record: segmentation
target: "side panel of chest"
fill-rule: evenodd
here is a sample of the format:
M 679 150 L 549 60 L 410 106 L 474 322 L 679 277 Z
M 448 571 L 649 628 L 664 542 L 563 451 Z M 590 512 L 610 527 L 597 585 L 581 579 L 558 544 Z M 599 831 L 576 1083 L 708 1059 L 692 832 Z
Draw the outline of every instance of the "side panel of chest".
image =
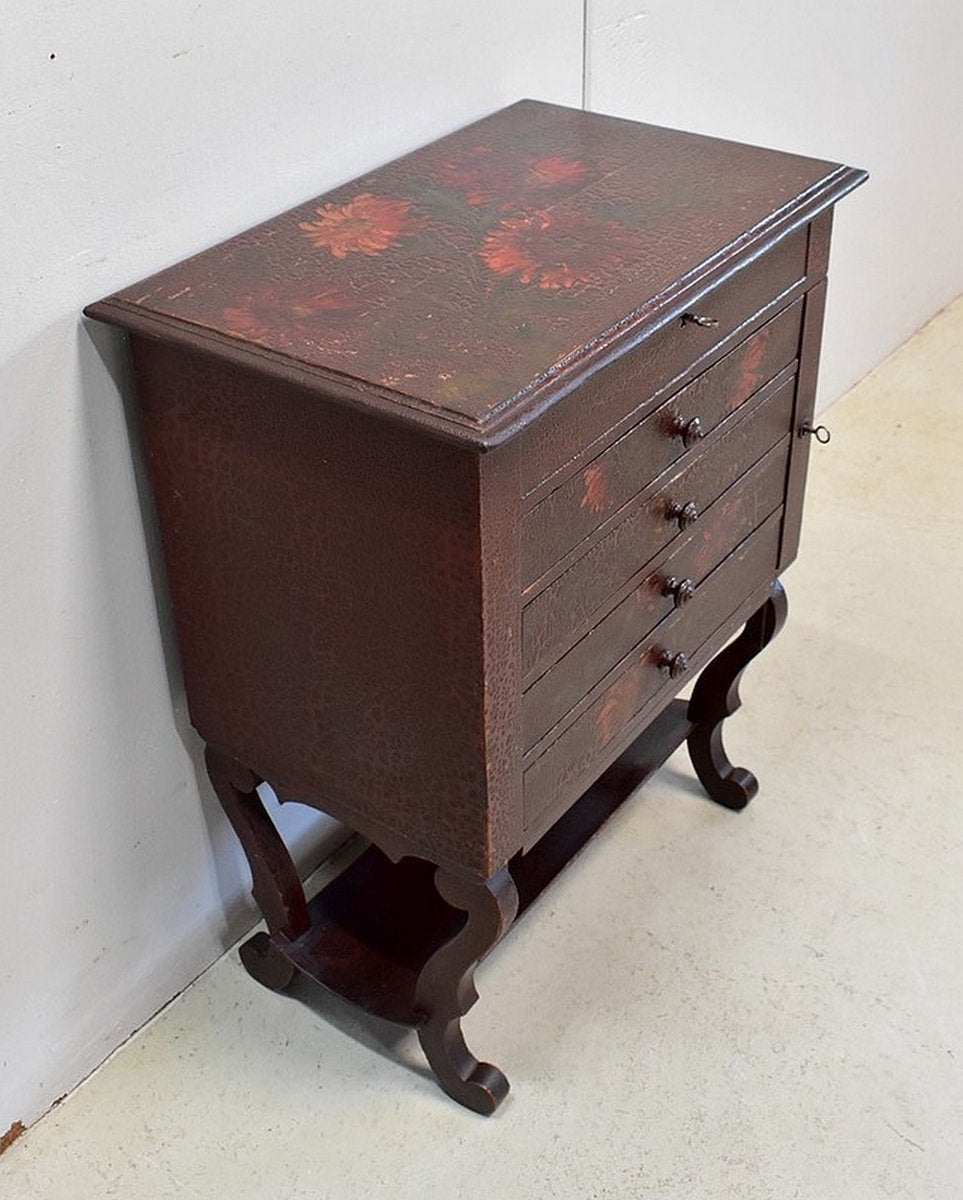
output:
M 398 840 L 411 852 L 485 876 L 518 845 L 518 766 L 503 730 L 513 728 L 517 703 L 517 638 L 490 636 L 492 623 L 511 630 L 517 621 L 516 509 L 497 504 L 497 497 L 518 490 L 510 453 L 484 457 L 352 411 L 253 372 L 137 337 L 133 341 L 145 445 L 159 514 L 191 718 L 203 739 L 244 761 L 288 796 L 319 806 L 390 848 Z

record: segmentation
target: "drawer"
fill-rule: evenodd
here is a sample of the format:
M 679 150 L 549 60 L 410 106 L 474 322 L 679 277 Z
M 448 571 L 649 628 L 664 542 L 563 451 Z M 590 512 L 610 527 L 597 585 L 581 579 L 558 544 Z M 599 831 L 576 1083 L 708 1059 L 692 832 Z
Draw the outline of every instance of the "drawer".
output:
M 524 519 L 522 531 L 522 575 L 524 587 L 531 584 L 569 550 L 622 507 L 645 486 L 752 396 L 755 391 L 795 360 L 798 351 L 802 313 L 801 299 L 764 325 L 703 374 L 669 398 L 548 495 Z
M 525 605 L 522 615 L 522 681 L 527 685 L 621 598 L 620 594 L 642 568 L 680 533 L 676 510 L 692 505 L 692 512 L 701 513 L 790 430 L 794 396 L 794 377 L 788 376 L 765 388 L 751 410 L 735 414 L 724 423 L 710 445 L 680 468 L 671 468 L 645 491 L 629 513 L 551 584 Z M 691 528 L 698 535 L 698 516 Z
M 655 396 L 675 381 L 702 370 L 783 305 L 805 286 L 809 229 L 803 227 L 689 303 L 687 311 L 695 309 L 719 322 L 709 329 L 675 317 L 582 382 L 531 427 L 521 443 L 521 493 L 526 496 L 572 460 L 576 454 L 611 430 L 615 434 L 634 422 Z
M 615 608 L 587 633 L 564 656 L 530 686 L 522 698 L 523 745 L 527 751 L 571 710 L 657 623 L 685 603 L 691 604 L 700 596 L 703 580 L 782 503 L 790 440 L 785 437 L 708 508 L 695 529 L 681 539 L 681 544 L 658 562 Z M 678 585 L 674 593 L 666 585 L 674 579 Z
M 626 659 L 621 669 L 553 743 L 530 764 L 524 774 L 524 816 L 526 829 L 544 828 L 550 815 L 562 813 L 588 780 L 598 775 L 607 766 L 606 749 L 660 694 L 673 695 L 685 681 L 681 677 L 671 678 L 662 660 L 679 655 L 694 660 L 705 642 L 732 616 L 744 601 L 774 576 L 777 560 L 781 512 L 776 512 L 708 577 L 691 603 L 665 618 Z

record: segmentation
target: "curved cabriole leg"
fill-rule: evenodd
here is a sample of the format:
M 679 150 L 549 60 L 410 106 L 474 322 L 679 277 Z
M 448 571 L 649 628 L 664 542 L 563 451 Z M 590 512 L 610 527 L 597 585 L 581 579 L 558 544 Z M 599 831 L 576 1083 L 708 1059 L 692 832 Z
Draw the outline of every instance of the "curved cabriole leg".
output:
M 777 579 L 767 600 L 749 619 L 739 637 L 724 649 L 704 668 L 695 685 L 689 705 L 688 714 L 695 727 L 688 736 L 687 743 L 691 761 L 698 777 L 711 799 L 732 810 L 742 810 L 758 790 L 758 783 L 754 775 L 744 768 L 733 766 L 726 755 L 722 738 L 722 724 L 740 707 L 739 684 L 743 669 L 776 636 L 787 618 L 787 603 L 785 591 Z
M 479 998 L 474 986 L 474 968 L 509 927 L 518 909 L 518 891 L 506 866 L 484 883 L 474 883 L 439 868 L 435 875 L 435 887 L 445 901 L 468 914 L 464 927 L 433 954 L 421 971 L 416 986 L 416 1008 L 425 1015 L 417 1033 L 430 1064 L 444 1090 L 459 1103 L 486 1116 L 494 1112 L 509 1090 L 508 1080 L 497 1067 L 477 1060 L 467 1048 L 461 1029 L 461 1018 Z
M 205 759 L 211 783 L 247 857 L 252 876 L 252 893 L 272 934 L 280 934 L 293 940 L 309 927 L 307 903 L 296 868 L 285 845 L 264 808 L 256 790 L 260 781 L 255 774 L 232 758 L 211 746 L 206 746 Z M 286 987 L 295 974 L 295 968 L 274 946 L 268 934 L 259 932 L 242 945 L 239 956 L 248 972 L 261 983 L 277 991 Z

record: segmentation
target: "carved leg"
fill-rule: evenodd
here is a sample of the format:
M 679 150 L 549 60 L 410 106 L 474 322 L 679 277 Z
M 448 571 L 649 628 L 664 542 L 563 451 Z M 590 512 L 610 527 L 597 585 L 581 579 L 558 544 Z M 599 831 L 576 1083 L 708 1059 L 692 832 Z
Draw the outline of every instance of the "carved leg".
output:
M 416 985 L 416 1007 L 424 1016 L 417 1035 L 442 1088 L 456 1101 L 485 1116 L 494 1112 L 509 1090 L 508 1080 L 497 1067 L 477 1060 L 467 1048 L 461 1029 L 461 1018 L 479 998 L 474 986 L 474 968 L 509 927 L 518 909 L 518 892 L 506 866 L 484 884 L 475 884 L 440 868 L 435 873 L 435 885 L 440 895 L 453 906 L 468 912 L 466 924 L 430 958 L 421 971 Z
M 787 603 L 782 584 L 776 580 L 766 601 L 749 619 L 739 637 L 725 648 L 704 668 L 695 685 L 689 705 L 688 716 L 696 724 L 687 740 L 690 757 L 700 782 L 714 801 L 733 810 L 741 810 L 758 791 L 758 783 L 754 775 L 744 768 L 734 767 L 728 759 L 722 742 L 722 723 L 740 707 L 739 681 L 746 666 L 778 633 L 786 619 Z
M 288 851 L 257 794 L 258 778 L 244 766 L 211 746 L 206 746 L 205 757 L 208 773 L 215 791 L 247 857 L 252 876 L 254 897 L 266 921 L 271 934 L 280 934 L 293 939 L 305 931 L 309 924 L 307 904 L 297 871 Z M 276 989 L 287 987 L 296 970 L 276 949 L 267 934 L 259 932 L 241 946 L 240 956 L 248 972 L 266 986 Z

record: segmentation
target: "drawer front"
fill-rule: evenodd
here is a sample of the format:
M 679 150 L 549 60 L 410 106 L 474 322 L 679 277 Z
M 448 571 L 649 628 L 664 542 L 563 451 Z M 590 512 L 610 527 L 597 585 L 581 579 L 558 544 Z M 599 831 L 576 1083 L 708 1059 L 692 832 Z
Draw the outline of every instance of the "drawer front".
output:
M 684 686 L 684 678 L 671 680 L 661 663 L 663 656 L 683 655 L 694 660 L 703 644 L 715 633 L 749 596 L 774 576 L 777 561 L 781 512 L 776 512 L 706 579 L 697 598 L 662 621 L 632 654 L 624 667 L 572 723 L 524 772 L 524 809 L 526 830 L 545 827 L 546 817 L 564 811 L 589 780 L 606 768 L 606 749 L 662 692 L 669 696 Z
M 522 673 L 526 684 L 547 667 L 620 598 L 619 594 L 648 562 L 679 534 L 679 524 L 673 513 L 679 507 L 693 505 L 700 514 L 788 432 L 791 424 L 795 383 L 791 377 L 767 393 L 746 415 L 735 414 L 721 435 L 699 455 L 655 482 L 629 514 L 559 577 L 524 606 L 522 617 Z M 698 536 L 698 517 L 691 530 Z
M 797 358 L 802 314 L 801 299 L 771 320 L 686 387 L 677 392 L 541 501 L 525 518 L 522 531 L 522 576 L 525 587 L 539 578 L 552 564 L 611 516 L 660 473 L 685 454 L 687 449 L 743 404 L 764 384 Z
M 790 440 L 785 437 L 708 508 L 693 531 L 681 539 L 681 544 L 659 561 L 616 607 L 586 634 L 564 656 L 529 687 L 522 699 L 523 744 L 527 751 L 556 724 L 663 619 L 679 607 L 679 599 L 690 605 L 700 596 L 704 579 L 782 504 Z M 666 586 L 675 581 L 675 592 Z
M 617 427 L 633 423 L 652 398 L 680 377 L 703 369 L 784 304 L 791 289 L 802 290 L 806 275 L 808 227 L 781 240 L 775 246 L 688 305 L 719 322 L 708 329 L 675 317 L 620 357 L 595 372 L 536 422 L 524 437 L 521 448 L 521 494 L 527 495 L 572 460 L 575 453 Z

